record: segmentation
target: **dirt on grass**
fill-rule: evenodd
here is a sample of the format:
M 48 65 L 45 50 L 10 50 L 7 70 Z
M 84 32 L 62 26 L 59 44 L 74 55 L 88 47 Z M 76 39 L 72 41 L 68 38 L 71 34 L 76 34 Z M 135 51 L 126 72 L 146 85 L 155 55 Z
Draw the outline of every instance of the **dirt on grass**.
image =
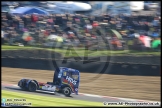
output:
M 80 85 L 79 92 L 83 93 L 87 93 L 101 95 L 118 97 L 129 98 L 140 99 L 145 100 L 160 101 L 161 96 L 160 91 L 160 77 L 140 76 L 132 76 L 116 75 L 112 75 L 104 74 L 97 79 L 92 82 L 90 82 L 90 79 L 97 75 L 96 74 L 88 73 L 81 73 L 81 80 Z M 53 71 L 43 70 L 34 70 L 30 69 L 14 68 L 2 67 L 2 83 L 17 84 L 18 82 L 21 78 L 28 78 L 35 79 L 40 82 L 43 82 L 52 81 L 53 75 Z

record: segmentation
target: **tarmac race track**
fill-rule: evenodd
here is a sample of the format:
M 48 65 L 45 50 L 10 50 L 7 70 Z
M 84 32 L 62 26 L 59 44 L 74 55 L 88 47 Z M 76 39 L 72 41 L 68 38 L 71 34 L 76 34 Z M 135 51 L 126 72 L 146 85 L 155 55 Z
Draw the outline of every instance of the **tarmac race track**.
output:
M 89 79 L 93 77 L 94 77 L 95 74 L 87 73 L 81 73 L 81 80 L 79 89 L 79 93 L 82 93 L 79 96 L 74 95 L 73 98 L 76 99 L 94 101 L 102 102 L 105 101 L 109 101 L 109 102 L 113 101 L 115 102 L 129 100 L 130 102 L 130 99 L 113 98 L 111 97 L 116 97 L 129 98 L 143 100 L 156 101 L 160 101 L 160 77 L 138 76 L 134 76 L 114 75 L 110 75 L 106 74 L 101 76 L 97 79 L 92 82 L 89 83 Z M 4 84 L 12 84 L 17 85 L 18 81 L 22 78 L 28 78 L 37 80 L 39 82 L 44 82 L 51 81 L 53 76 L 53 71 L 41 70 L 24 69 L 18 68 L 12 68 L 2 67 L 2 79 L 1 83 Z M 13 86 L 6 88 L 6 85 L 2 85 L 2 89 L 10 90 L 14 91 L 27 93 L 28 92 L 20 91 L 18 87 L 14 86 Z M 88 95 L 90 96 L 82 94 L 84 93 L 91 94 L 106 96 L 109 96 L 104 98 L 100 96 Z M 36 94 L 50 96 L 54 96 L 54 95 L 38 93 Z M 63 96 L 58 96 L 61 97 Z M 136 100 L 131 100 L 134 101 Z
M 39 95 L 52 97 L 65 98 L 69 99 L 82 100 L 90 101 L 99 102 L 105 102 L 103 101 L 112 102 L 125 102 L 125 100 L 119 99 L 108 98 L 96 97 L 95 98 L 90 96 L 80 95 L 82 94 L 77 95 L 73 95 L 73 93 L 71 97 L 65 97 L 64 95 L 60 94 L 56 93 L 58 94 L 53 94 L 52 92 L 48 92 L 40 91 L 35 92 L 23 91 L 18 87 L 14 86 L 7 86 L 3 85 L 2 88 L 4 90 L 15 91 L 16 92 L 23 93 L 27 94 L 27 93 L 31 94 L 35 94 Z
M 102 102 L 102 103 L 105 102 L 157 102 L 155 101 L 151 101 L 141 100 L 133 99 L 123 98 L 109 97 L 95 96 L 96 95 L 92 96 L 93 95 L 89 96 L 91 95 L 87 96 L 82 94 L 76 95 L 73 94 L 69 97 L 65 97 L 64 95 L 57 93 L 55 93 L 55 94 L 51 92 L 38 90 L 35 92 L 24 91 L 20 89 L 17 85 L 13 85 L 7 84 L 9 85 L 5 84 L 2 84 L 2 87 L 0 87 L 4 90 L 12 91 L 22 93 L 29 94 L 33 94 L 45 96 L 52 97 L 64 98 L 69 99 L 82 100 L 87 101 Z

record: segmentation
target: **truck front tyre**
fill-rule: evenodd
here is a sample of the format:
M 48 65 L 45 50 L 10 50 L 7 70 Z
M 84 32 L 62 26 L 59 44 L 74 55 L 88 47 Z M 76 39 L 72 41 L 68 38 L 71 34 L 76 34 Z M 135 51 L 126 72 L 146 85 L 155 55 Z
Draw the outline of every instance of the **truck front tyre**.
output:
M 37 88 L 37 84 L 34 82 L 32 81 L 30 82 L 28 87 L 29 91 L 34 92 L 35 92 Z
M 65 96 L 69 97 L 71 94 L 71 89 L 68 87 L 64 87 L 62 91 Z

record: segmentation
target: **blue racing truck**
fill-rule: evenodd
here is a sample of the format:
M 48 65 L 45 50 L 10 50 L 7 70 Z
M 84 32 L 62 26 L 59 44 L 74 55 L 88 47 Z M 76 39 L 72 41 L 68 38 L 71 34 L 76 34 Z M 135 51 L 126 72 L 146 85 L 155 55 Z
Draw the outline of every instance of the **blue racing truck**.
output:
M 23 90 L 27 90 L 33 92 L 37 91 L 38 90 L 48 91 L 56 93 L 54 92 L 56 92 L 64 94 L 65 96 L 69 96 L 73 93 L 77 95 L 78 95 L 78 91 L 80 79 L 80 72 L 78 70 L 64 67 L 60 67 L 58 68 L 54 71 L 53 82 L 42 83 L 32 79 L 23 79 L 25 78 L 21 79 L 18 83 L 18 86 Z

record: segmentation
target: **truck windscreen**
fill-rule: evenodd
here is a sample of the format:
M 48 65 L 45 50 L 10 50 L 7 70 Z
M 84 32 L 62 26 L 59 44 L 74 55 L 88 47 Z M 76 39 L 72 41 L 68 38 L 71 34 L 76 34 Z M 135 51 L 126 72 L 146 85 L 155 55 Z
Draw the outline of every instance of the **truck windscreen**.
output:
M 76 80 L 80 79 L 79 78 L 79 74 L 76 72 L 72 72 L 72 73 L 71 77 Z
M 76 80 L 78 80 L 79 76 L 80 75 L 72 75 L 72 78 Z

